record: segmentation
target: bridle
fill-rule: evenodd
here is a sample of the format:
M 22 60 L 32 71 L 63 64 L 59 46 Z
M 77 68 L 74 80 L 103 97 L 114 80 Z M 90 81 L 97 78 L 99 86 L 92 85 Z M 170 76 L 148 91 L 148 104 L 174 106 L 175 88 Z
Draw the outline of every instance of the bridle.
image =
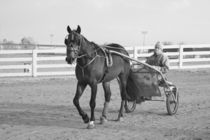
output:
M 79 39 L 79 44 L 75 46 L 77 46 L 78 47 L 74 47 L 75 45 L 72 40 L 74 40 L 74 36 L 72 35 L 70 36 L 70 34 L 66 36 L 65 39 L 68 40 L 69 40 L 69 36 L 71 37 L 70 40 L 70 41 L 67 45 L 66 43 L 67 49 L 68 50 L 71 52 L 74 52 L 74 54 L 78 54 L 77 55 L 75 58 L 75 59 L 85 56 L 83 55 L 78 55 L 79 53 L 80 51 L 81 46 L 82 38 Z

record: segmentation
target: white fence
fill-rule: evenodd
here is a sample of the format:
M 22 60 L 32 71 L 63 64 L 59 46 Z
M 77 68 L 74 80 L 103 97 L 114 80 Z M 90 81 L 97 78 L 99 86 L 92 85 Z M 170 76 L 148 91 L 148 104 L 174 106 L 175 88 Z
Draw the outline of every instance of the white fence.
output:
M 65 59 L 65 54 L 66 52 L 65 47 L 60 47 L 58 48 L 41 49 L 27 50 L 0 50 L 0 77 L 24 76 L 34 76 L 32 77 L 41 76 L 64 75 L 74 75 L 74 71 L 75 65 L 70 65 L 66 64 Z M 165 54 L 169 56 L 170 62 L 170 68 L 173 69 L 201 68 L 210 68 L 210 44 L 203 44 L 201 45 L 174 45 L 164 46 Z M 142 47 L 126 47 L 131 57 L 138 59 L 144 62 L 146 58 L 153 54 L 151 50 L 155 47 L 153 46 L 146 46 Z

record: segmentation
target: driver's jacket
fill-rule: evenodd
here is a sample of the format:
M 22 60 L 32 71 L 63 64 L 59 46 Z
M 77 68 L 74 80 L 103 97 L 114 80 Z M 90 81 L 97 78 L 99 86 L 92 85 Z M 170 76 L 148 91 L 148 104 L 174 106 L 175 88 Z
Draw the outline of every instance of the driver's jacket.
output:
M 163 74 L 167 73 L 167 72 L 169 69 L 169 60 L 167 56 L 162 53 L 163 54 L 156 55 L 155 53 L 147 59 L 146 62 L 147 63 L 150 65 L 154 66 L 158 66 L 159 67 L 158 71 L 159 69 Z

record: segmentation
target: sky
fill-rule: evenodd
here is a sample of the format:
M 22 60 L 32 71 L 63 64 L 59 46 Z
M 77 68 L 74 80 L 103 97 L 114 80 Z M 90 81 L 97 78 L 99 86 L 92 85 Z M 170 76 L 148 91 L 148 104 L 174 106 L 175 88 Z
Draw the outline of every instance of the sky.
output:
M 143 44 L 148 45 L 154 44 L 158 41 L 164 41 L 176 43 L 183 42 L 187 44 L 205 44 L 210 43 L 210 0 L 0 0 L 0 42 L 4 39 L 11 40 L 17 43 L 24 37 L 32 37 L 37 44 L 64 44 L 64 39 L 67 34 L 66 28 L 69 25 L 72 29 L 76 29 L 79 24 L 81 28 L 81 34 L 90 41 L 93 41 L 98 44 L 111 43 L 112 42 L 127 46 L 139 46 Z M 148 33 L 143 34 L 144 30 Z

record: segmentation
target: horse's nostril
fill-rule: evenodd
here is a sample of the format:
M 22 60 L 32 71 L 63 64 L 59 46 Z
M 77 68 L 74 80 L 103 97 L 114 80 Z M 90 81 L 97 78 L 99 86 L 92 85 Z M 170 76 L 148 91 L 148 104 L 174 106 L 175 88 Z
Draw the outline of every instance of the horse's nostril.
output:
M 67 55 L 66 59 L 65 59 L 68 64 L 72 64 L 74 62 L 74 58 L 68 57 Z
M 71 58 L 67 57 L 66 58 L 66 62 L 70 62 L 71 60 Z

